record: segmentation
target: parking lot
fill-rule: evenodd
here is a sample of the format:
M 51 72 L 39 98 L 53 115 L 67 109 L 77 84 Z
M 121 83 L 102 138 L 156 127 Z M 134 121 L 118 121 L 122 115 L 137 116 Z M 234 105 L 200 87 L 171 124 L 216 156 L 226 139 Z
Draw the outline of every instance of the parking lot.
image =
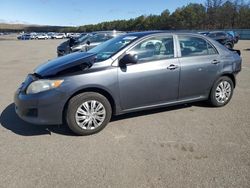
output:
M 0 110 L 1 114 L 0 121 L 0 187 L 174 187 L 230 187 L 235 188 L 241 187 L 250 188 L 250 182 L 250 54 L 250 41 L 241 41 L 234 47 L 241 50 L 243 59 L 243 68 L 237 79 L 237 85 L 231 102 L 223 108 L 212 108 L 205 103 L 196 103 L 185 105 L 129 114 L 113 118 L 112 122 L 102 131 L 95 135 L 85 137 L 75 136 L 67 127 L 54 125 L 46 126 L 28 124 L 18 118 L 14 112 L 13 95 L 15 91 L 27 74 L 32 72 L 35 67 L 48 60 L 56 57 L 56 46 L 63 40 L 34 40 L 30 41 L 2 40 L 0 44 Z

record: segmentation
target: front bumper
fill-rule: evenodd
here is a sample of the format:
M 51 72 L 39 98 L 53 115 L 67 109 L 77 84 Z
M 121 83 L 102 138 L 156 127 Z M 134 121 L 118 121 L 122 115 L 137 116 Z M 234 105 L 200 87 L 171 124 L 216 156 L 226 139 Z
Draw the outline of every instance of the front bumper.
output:
M 61 92 L 54 89 L 36 94 L 32 94 L 28 95 L 24 93 L 23 93 L 18 89 L 16 92 L 14 97 L 15 109 L 18 116 L 25 121 L 34 124 L 62 124 L 64 106 L 66 102 L 66 95 Z

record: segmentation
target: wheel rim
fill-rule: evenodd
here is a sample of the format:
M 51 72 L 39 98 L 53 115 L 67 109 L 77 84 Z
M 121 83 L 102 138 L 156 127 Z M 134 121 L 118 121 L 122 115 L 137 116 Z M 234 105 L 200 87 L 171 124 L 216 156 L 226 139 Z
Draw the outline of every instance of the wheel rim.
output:
M 231 95 L 232 89 L 231 90 L 231 85 L 230 83 L 226 81 L 223 81 L 219 83 L 216 89 L 215 96 L 215 97 L 217 101 L 218 102 L 222 104 L 226 103 L 229 99 Z
M 81 104 L 78 108 L 76 112 L 75 117 L 76 122 L 80 128 L 87 130 L 93 130 L 97 128 L 102 124 L 105 119 L 106 115 L 106 111 L 104 105 L 98 101 L 94 100 L 90 100 Z

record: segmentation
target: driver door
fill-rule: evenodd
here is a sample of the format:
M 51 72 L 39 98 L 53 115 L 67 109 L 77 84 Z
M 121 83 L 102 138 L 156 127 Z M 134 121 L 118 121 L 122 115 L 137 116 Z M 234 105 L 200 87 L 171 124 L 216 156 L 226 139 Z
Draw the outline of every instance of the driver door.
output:
M 121 106 L 124 111 L 128 110 L 144 107 L 161 104 L 178 100 L 179 77 L 180 71 L 178 58 L 175 58 L 175 50 L 173 36 L 169 35 L 161 36 L 157 37 L 153 37 L 146 39 L 138 44 L 130 50 L 127 51 L 127 53 L 132 53 L 138 55 L 138 62 L 135 64 L 129 64 L 124 67 L 119 67 L 118 70 L 119 90 L 120 96 Z

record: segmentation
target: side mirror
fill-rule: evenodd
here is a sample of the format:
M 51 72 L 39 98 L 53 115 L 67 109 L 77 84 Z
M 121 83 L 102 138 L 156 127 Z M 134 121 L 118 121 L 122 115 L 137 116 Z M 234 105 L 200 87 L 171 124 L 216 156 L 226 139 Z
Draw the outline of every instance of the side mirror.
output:
M 127 54 L 125 55 L 120 59 L 119 64 L 120 66 L 124 66 L 128 64 L 136 64 L 138 61 L 138 55 L 137 54 L 131 55 L 133 54 Z
M 90 41 L 87 41 L 86 44 L 89 45 L 90 45 Z

